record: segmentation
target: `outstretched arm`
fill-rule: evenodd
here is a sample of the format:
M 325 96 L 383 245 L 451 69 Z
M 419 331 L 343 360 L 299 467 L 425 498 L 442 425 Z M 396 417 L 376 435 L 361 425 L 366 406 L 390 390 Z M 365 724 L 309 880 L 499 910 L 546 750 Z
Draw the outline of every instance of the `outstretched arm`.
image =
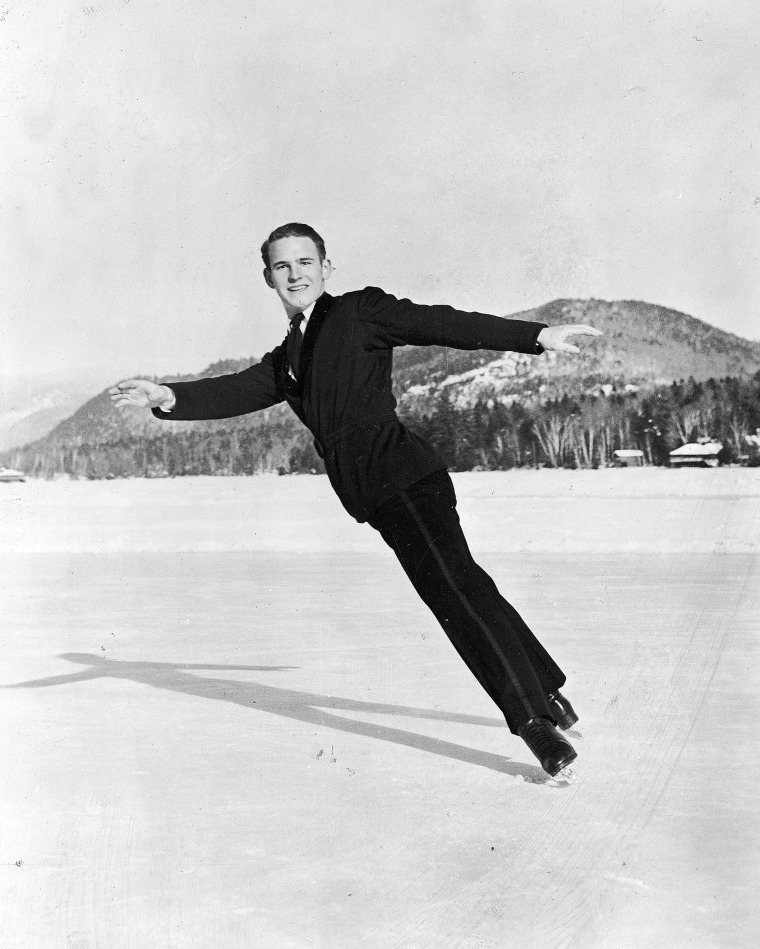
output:
M 538 335 L 537 342 L 546 350 L 571 353 L 576 353 L 580 351 L 579 347 L 565 341 L 568 337 L 580 335 L 597 336 L 603 335 L 602 331 L 583 324 L 573 324 L 544 327 Z
M 406 298 L 400 299 L 377 288 L 367 287 L 360 294 L 359 316 L 366 328 L 369 348 L 384 348 L 390 346 L 415 345 L 419 346 L 438 345 L 467 350 L 482 349 L 536 353 L 536 342 L 539 331 L 545 324 L 526 321 L 504 319 L 496 316 L 477 312 L 465 312 L 446 305 L 429 305 L 417 304 Z
M 486 349 L 536 354 L 542 353 L 543 349 L 577 353 L 579 348 L 564 341 L 571 335 L 601 335 L 600 331 L 586 325 L 573 325 L 549 327 L 542 323 L 502 317 L 475 312 L 462 312 L 448 306 L 432 306 L 416 304 L 407 299 L 399 299 L 377 288 L 368 287 L 361 293 L 359 313 L 367 328 L 367 338 L 371 347 L 410 345 L 441 345 L 465 350 Z
M 181 421 L 221 419 L 258 411 L 283 401 L 284 397 L 276 382 L 275 358 L 280 352 L 280 346 L 266 354 L 261 361 L 238 373 L 186 382 L 171 382 L 167 385 L 136 379 L 127 380 L 109 390 L 112 401 L 118 407 L 132 406 L 152 409 L 154 416 L 160 419 Z

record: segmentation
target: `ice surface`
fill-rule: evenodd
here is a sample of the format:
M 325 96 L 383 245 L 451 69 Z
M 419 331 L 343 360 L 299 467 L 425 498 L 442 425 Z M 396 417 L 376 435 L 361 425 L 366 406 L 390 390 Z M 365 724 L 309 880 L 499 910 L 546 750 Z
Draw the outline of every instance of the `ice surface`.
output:
M 0 514 L 3 527 L 2 550 L 11 551 L 163 552 L 271 550 L 305 552 L 354 551 L 379 552 L 384 546 L 373 531 L 347 517 L 324 476 L 271 476 L 252 477 L 56 482 L 35 481 L 0 486 Z M 746 512 L 755 512 L 760 489 L 760 469 L 741 468 L 684 470 L 645 468 L 640 469 L 516 471 L 454 474 L 460 510 L 473 549 L 504 552 L 559 551 L 754 552 L 760 540 L 760 522 Z
M 370 528 L 351 523 L 320 477 L 7 484 L 0 493 L 3 645 L 0 945 L 9 949 L 191 947 L 278 949 L 577 947 L 753 947 L 758 925 L 758 679 L 757 540 L 760 482 L 754 469 L 706 471 L 520 472 L 455 476 L 462 516 L 476 554 L 569 674 L 566 691 L 582 719 L 568 735 L 579 753 L 573 783 L 550 780 L 506 727 Z

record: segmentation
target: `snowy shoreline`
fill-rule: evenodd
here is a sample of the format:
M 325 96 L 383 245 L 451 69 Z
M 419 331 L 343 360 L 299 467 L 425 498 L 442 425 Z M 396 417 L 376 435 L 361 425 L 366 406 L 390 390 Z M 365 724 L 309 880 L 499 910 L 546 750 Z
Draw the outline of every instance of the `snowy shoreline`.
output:
M 35 481 L 4 485 L 0 495 L 0 514 L 4 528 L 0 552 L 241 551 L 376 552 L 385 548 L 370 528 L 356 523 L 343 511 L 325 476 L 265 475 L 250 477 L 198 477 L 101 481 Z M 592 470 L 524 470 L 454 473 L 460 514 L 473 549 L 484 551 L 547 551 L 568 552 L 643 551 L 713 553 L 745 553 L 757 550 L 759 541 L 760 468 L 682 469 L 644 468 Z

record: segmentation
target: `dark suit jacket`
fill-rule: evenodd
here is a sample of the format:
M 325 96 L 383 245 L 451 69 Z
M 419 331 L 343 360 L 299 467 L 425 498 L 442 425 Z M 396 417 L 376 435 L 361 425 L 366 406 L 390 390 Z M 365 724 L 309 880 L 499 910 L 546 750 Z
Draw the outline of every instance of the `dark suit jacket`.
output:
M 219 419 L 252 412 L 286 401 L 315 438 L 316 449 L 323 458 L 330 482 L 347 511 L 359 521 L 366 521 L 378 506 L 416 481 L 447 465 L 432 446 L 400 423 L 395 414 L 396 401 L 391 390 L 392 351 L 396 345 L 439 345 L 468 350 L 483 349 L 538 353 L 537 336 L 545 324 L 459 311 L 450 307 L 418 305 L 372 287 L 335 297 L 325 293 L 317 300 L 304 334 L 297 382 L 289 375 L 285 342 L 266 354 L 260 362 L 236 374 L 191 382 L 168 383 L 176 395 L 176 405 L 169 415 L 154 409 L 156 418 L 176 420 Z

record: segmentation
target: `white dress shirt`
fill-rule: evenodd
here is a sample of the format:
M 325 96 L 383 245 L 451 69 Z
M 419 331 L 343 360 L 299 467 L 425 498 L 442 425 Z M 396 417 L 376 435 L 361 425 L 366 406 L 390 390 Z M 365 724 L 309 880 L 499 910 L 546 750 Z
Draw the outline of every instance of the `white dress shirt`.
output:
M 303 319 L 300 324 L 300 331 L 302 335 L 305 334 L 307 324 L 315 305 L 316 301 L 303 311 L 302 310 Z M 295 378 L 292 368 L 288 362 L 288 373 L 294 380 Z M 289 325 L 292 325 L 292 321 L 299 314 L 295 314 L 291 317 L 289 317 Z

